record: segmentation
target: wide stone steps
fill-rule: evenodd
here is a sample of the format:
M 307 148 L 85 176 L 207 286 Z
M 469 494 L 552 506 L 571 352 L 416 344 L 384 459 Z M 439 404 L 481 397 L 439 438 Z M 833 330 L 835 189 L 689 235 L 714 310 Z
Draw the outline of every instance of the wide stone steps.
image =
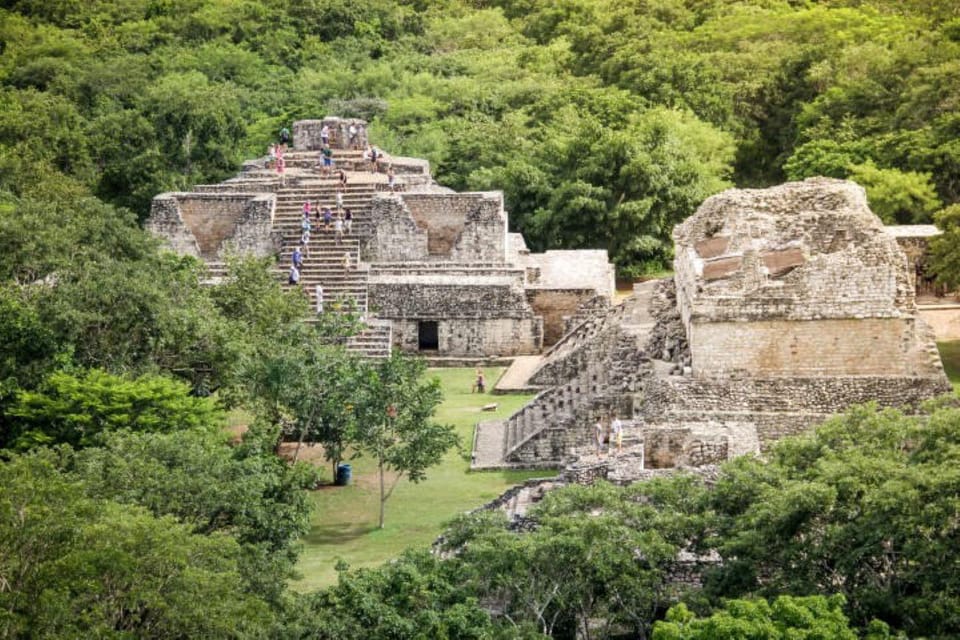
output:
M 316 215 L 324 206 L 335 210 L 338 181 L 337 176 L 326 177 L 317 175 L 280 188 L 277 193 L 273 227 L 281 236 L 283 244 L 278 271 L 286 284 L 294 248 L 299 244 L 302 233 L 303 205 L 307 200 L 312 204 L 311 235 L 304 254 L 299 285 L 309 298 L 313 308 L 317 309 L 318 285 L 322 291 L 324 310 L 352 310 L 367 317 L 368 270 L 359 266 L 360 241 L 369 236 L 372 226 L 371 216 L 372 200 L 377 193 L 374 181 L 366 180 L 370 173 L 351 172 L 352 164 L 361 162 L 361 152 L 334 151 L 334 170 L 342 168 L 347 170 L 348 181 L 342 195 L 343 207 L 350 209 L 353 217 L 351 232 L 344 235 L 338 244 L 332 224 L 327 230 Z M 374 358 L 389 357 L 392 340 L 392 330 L 390 322 L 370 318 L 361 332 L 347 340 L 347 349 Z M 314 169 L 320 164 L 318 151 L 291 151 L 285 155 L 287 166 Z
M 390 356 L 392 345 L 392 327 L 388 321 L 370 320 L 362 331 L 347 340 L 347 349 L 374 358 L 386 358 Z

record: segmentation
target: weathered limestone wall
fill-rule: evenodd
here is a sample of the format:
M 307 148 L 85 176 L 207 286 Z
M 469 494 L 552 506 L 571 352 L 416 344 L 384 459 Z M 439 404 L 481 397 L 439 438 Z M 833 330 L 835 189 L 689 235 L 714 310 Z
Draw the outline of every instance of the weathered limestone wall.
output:
M 506 254 L 506 216 L 502 208 L 502 193 L 442 194 L 415 194 L 383 195 L 374 198 L 371 218 L 375 225 L 372 236 L 364 249 L 364 259 L 370 262 L 411 262 L 438 261 L 458 263 L 504 263 Z
M 491 317 L 485 318 L 447 317 L 438 321 L 438 354 L 451 357 L 482 357 L 527 355 L 539 352 L 543 326 L 536 317 L 503 318 Z M 403 351 L 411 353 L 418 351 L 419 324 L 417 320 L 391 319 L 393 327 L 393 346 Z
M 428 238 L 427 248 L 429 256 L 455 262 L 504 262 L 506 253 L 507 229 L 506 217 L 502 207 L 502 193 L 489 193 L 437 194 L 406 194 L 401 197 L 419 228 L 427 230 Z
M 523 292 L 523 270 L 488 266 L 474 268 L 468 265 L 414 264 L 401 265 L 373 265 L 368 282 L 369 304 L 381 318 L 393 321 L 395 346 L 405 351 L 418 351 L 419 321 L 436 321 L 438 325 L 438 353 L 451 356 L 523 355 L 537 353 L 542 346 L 542 320 L 534 315 Z
M 693 372 L 694 376 L 723 375 L 735 372 L 745 372 L 755 376 L 909 375 L 924 370 L 924 359 L 917 353 L 913 321 L 899 318 L 848 318 L 815 321 L 693 322 L 689 330 L 689 341 L 693 355 Z
M 953 304 L 940 307 L 929 307 L 921 308 L 918 312 L 918 316 L 922 319 L 930 326 L 938 341 L 947 341 L 960 340 L 960 306 Z
M 245 253 L 260 256 L 273 255 L 277 250 L 277 239 L 272 229 L 276 195 L 261 193 L 165 193 L 154 198 L 146 228 L 164 239 L 174 251 L 210 260 L 220 258 L 227 252 Z
M 559 345 L 547 357 L 545 364 L 531 379 L 554 384 L 505 421 L 505 460 L 515 464 L 527 465 L 549 460 L 560 461 L 576 450 L 589 446 L 593 437 L 592 425 L 597 416 L 607 417 L 613 413 L 626 417 L 633 414 L 632 401 L 644 378 L 651 374 L 648 357 L 643 346 L 648 337 L 649 326 L 645 324 L 647 297 L 632 299 L 580 327 L 570 342 Z
M 612 300 L 615 293 L 615 271 L 605 250 L 550 250 L 543 253 L 530 253 L 523 245 L 510 241 L 512 260 L 527 269 L 528 276 L 527 280 L 528 288 L 557 289 L 591 289 L 599 296 L 605 296 Z
M 521 464 L 554 460 L 591 450 L 591 418 L 615 410 L 632 418 L 628 431 L 650 467 L 715 464 L 735 455 L 767 450 L 777 440 L 806 430 L 853 405 L 868 402 L 914 410 L 922 401 L 950 391 L 929 327 L 917 315 L 911 262 L 867 207 L 863 190 L 849 182 L 813 180 L 764 190 L 730 191 L 707 200 L 695 215 L 676 228 L 675 286 L 657 285 L 648 307 L 653 323 L 644 342 L 625 342 L 628 333 L 643 334 L 644 315 L 615 308 L 604 317 L 585 321 L 553 347 L 530 381 L 554 385 L 505 422 L 505 461 Z
M 813 179 L 763 190 L 730 190 L 708 199 L 692 217 L 674 229 L 678 301 L 686 326 L 702 317 L 710 321 L 746 321 L 775 319 L 816 320 L 823 318 L 896 317 L 914 311 L 914 292 L 906 259 L 893 237 L 886 233 L 880 220 L 869 211 L 863 189 L 850 182 L 826 179 Z
M 566 324 L 568 319 L 574 315 L 585 302 L 594 298 L 596 294 L 593 289 L 527 289 L 527 297 L 535 313 L 542 316 L 544 329 L 544 346 L 553 346 L 566 332 Z
M 677 302 L 691 347 L 693 371 L 696 376 L 725 375 L 735 370 L 760 375 L 926 375 L 931 372 L 929 335 L 913 321 L 916 310 L 912 268 L 896 240 L 869 210 L 863 189 L 850 182 L 826 179 L 813 179 L 764 190 L 730 190 L 708 199 L 695 214 L 675 229 Z
M 413 262 L 428 260 L 428 234 L 426 229 L 419 227 L 398 195 L 381 195 L 373 198 L 370 218 L 372 222 L 372 229 L 367 242 L 362 247 L 362 259 L 370 263 L 387 262 Z
M 420 277 L 414 275 L 404 276 L 388 281 L 373 273 L 369 281 L 371 304 L 375 306 L 382 317 L 414 317 L 422 319 L 438 319 L 448 317 L 533 317 L 521 290 L 507 279 L 476 276 L 469 282 L 464 278 L 458 283 L 456 278 L 446 278 L 441 275 Z
M 688 376 L 650 377 L 643 389 L 643 402 L 640 414 L 651 422 L 668 413 L 689 412 L 784 412 L 822 414 L 836 413 L 844 407 L 873 401 L 884 407 L 915 407 L 925 400 L 949 389 L 939 377 L 918 378 L 909 376 L 856 376 L 831 378 L 815 377 L 777 378 L 733 377 L 728 378 L 700 379 Z
M 294 122 L 292 128 L 294 150 L 322 150 L 321 130 L 324 125 L 329 126 L 330 136 L 330 146 L 334 149 L 349 149 L 349 127 L 352 123 L 358 130 L 355 144 L 361 149 L 365 148 L 368 143 L 365 120 L 353 118 L 342 118 L 330 116 L 320 120 L 302 120 Z

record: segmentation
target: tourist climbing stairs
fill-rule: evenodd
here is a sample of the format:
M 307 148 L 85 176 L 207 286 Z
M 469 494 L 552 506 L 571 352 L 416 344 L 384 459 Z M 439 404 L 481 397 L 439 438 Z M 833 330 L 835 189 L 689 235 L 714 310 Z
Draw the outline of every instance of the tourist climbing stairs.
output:
M 350 209 L 353 216 L 352 229 L 338 241 L 332 222 L 327 228 L 317 213 L 328 207 L 336 214 L 336 193 L 339 182 L 335 175 L 323 176 L 318 173 L 318 152 L 288 152 L 288 166 L 303 169 L 295 180 L 289 175 L 285 185 L 278 189 L 273 228 L 281 235 L 282 247 L 279 267 L 285 282 L 292 262 L 292 255 L 301 240 L 304 202 L 311 202 L 311 235 L 304 251 L 299 285 L 308 296 L 315 310 L 353 312 L 364 319 L 365 329 L 348 340 L 348 348 L 373 357 L 389 357 L 392 336 L 389 323 L 370 318 L 367 294 L 368 267 L 360 262 L 361 244 L 371 233 L 371 203 L 376 191 L 376 177 L 369 173 L 355 172 L 350 169 L 361 164 L 359 152 L 336 151 L 338 167 L 346 165 L 349 172 L 347 184 L 343 191 L 343 209 Z

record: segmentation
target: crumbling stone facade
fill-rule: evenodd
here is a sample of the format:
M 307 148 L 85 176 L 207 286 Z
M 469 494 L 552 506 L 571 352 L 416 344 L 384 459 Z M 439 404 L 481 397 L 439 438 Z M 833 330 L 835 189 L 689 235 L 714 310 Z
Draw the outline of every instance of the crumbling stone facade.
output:
M 214 192 L 193 192 L 189 193 L 164 193 L 154 198 L 146 227 L 166 241 L 175 252 L 210 260 L 221 259 L 225 253 L 246 253 L 258 256 L 273 255 L 278 249 L 278 238 L 273 231 L 275 196 L 270 193 Z
M 364 249 L 363 258 L 370 263 L 389 262 L 448 262 L 462 265 L 470 263 L 501 265 L 506 264 L 507 232 L 507 221 L 501 193 L 412 194 L 379 195 L 373 202 L 375 229 Z
M 433 182 L 426 160 L 385 156 L 376 172 L 355 147 L 367 146 L 365 121 L 329 117 L 322 120 L 302 120 L 293 124 L 294 149 L 286 152 L 283 179 L 266 157 L 245 162 L 241 175 L 217 185 L 200 185 L 192 192 L 157 195 L 147 227 L 165 239 L 175 251 L 203 258 L 209 265 L 212 282 L 223 272 L 222 257 L 226 251 L 277 256 L 285 262 L 301 241 L 302 206 L 307 199 L 318 207 L 335 203 L 337 179 L 320 168 L 321 128 L 328 126 L 337 170 L 343 170 L 348 184 L 340 195 L 353 213 L 353 225 L 344 238 L 334 240 L 331 231 L 314 228 L 304 249 L 300 284 L 316 305 L 321 298 L 350 297 L 371 326 L 389 323 L 389 330 L 377 330 L 397 349 L 460 361 L 541 353 L 546 325 L 551 343 L 561 336 L 563 326 L 585 300 L 610 299 L 614 291 L 613 269 L 604 250 L 529 253 L 520 234 L 511 234 L 501 192 L 456 193 Z M 387 166 L 394 172 L 398 184 L 387 185 Z M 352 124 L 358 132 L 351 146 L 348 132 Z
M 354 147 L 361 149 L 366 148 L 368 141 L 365 120 L 353 118 L 327 117 L 321 120 L 301 120 L 293 123 L 293 146 L 295 150 L 310 151 L 316 151 L 323 148 L 321 133 L 324 126 L 328 126 L 329 136 L 329 145 L 334 149 L 351 149 L 349 130 L 351 124 L 357 130 L 354 139 Z
M 764 190 L 731 190 L 708 199 L 693 216 L 675 229 L 675 277 L 638 292 L 626 303 L 576 326 L 552 349 L 530 380 L 549 387 L 504 423 L 504 464 L 517 466 L 592 454 L 594 419 L 627 412 L 627 437 L 647 468 L 712 465 L 736 455 L 764 451 L 778 439 L 801 432 L 852 405 L 868 402 L 911 410 L 927 399 L 950 391 L 930 330 L 917 314 L 911 264 L 894 237 L 868 209 L 864 191 L 850 181 L 815 179 Z M 622 338 L 632 335 L 633 348 Z
M 373 228 L 362 250 L 363 259 L 370 263 L 369 300 L 379 317 L 391 320 L 394 328 L 394 345 L 405 351 L 431 351 L 448 356 L 507 356 L 539 353 L 545 344 L 545 325 L 551 327 L 548 339 L 557 340 L 566 317 L 576 312 L 582 301 L 600 296 L 609 300 L 613 290 L 612 268 L 604 251 L 549 252 L 531 255 L 520 240 L 508 233 L 508 221 L 501 192 L 475 193 L 409 193 L 381 195 L 373 200 Z M 561 253 L 573 272 L 580 265 L 580 275 L 566 278 L 547 267 L 560 260 Z M 424 339 L 424 327 L 430 331 L 429 341 Z

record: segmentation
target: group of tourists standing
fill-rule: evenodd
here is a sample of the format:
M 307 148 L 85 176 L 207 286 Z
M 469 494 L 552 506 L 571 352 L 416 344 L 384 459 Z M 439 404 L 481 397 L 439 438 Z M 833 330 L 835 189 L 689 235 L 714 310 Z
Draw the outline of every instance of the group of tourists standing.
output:
M 596 448 L 596 454 L 601 457 L 605 452 L 604 445 L 607 444 L 606 451 L 612 451 L 615 444 L 617 453 L 622 453 L 623 423 L 615 413 L 608 427 L 603 422 L 600 416 L 597 417 L 594 427 L 594 432 Z

